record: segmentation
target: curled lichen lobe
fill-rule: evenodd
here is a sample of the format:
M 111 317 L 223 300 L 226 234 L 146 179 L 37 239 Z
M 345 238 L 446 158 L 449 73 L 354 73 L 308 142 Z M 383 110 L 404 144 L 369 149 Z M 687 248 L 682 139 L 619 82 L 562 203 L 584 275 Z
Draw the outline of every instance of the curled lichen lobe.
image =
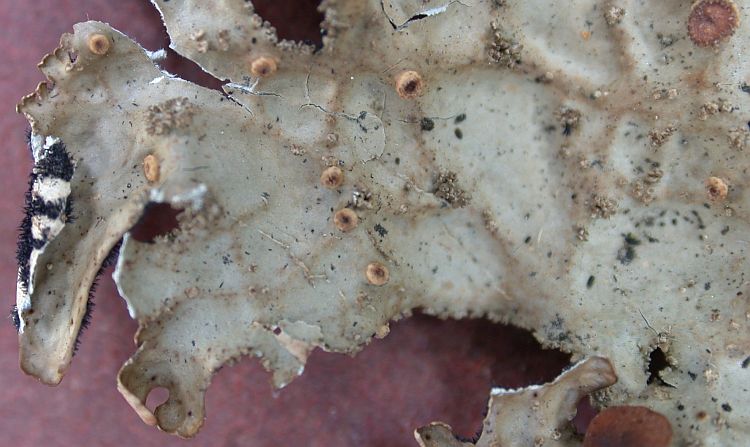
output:
M 693 4 L 687 23 L 688 31 L 691 40 L 697 45 L 702 47 L 715 45 L 731 36 L 739 25 L 739 12 L 737 7 L 732 0 L 701 0 Z

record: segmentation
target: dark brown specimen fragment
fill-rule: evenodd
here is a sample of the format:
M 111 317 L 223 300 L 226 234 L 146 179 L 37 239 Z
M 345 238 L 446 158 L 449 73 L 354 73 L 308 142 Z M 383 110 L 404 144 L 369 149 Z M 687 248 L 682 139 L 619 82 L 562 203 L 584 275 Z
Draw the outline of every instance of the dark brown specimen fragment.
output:
M 666 417 L 643 406 L 616 406 L 605 409 L 594 418 L 588 427 L 582 447 L 665 447 L 669 446 L 672 438 L 672 427 Z

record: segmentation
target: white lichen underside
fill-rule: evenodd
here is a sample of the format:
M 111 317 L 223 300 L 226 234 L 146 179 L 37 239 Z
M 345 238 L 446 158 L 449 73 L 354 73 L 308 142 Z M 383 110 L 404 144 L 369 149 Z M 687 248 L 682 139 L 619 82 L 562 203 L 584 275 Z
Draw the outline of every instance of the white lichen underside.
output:
M 375 334 L 386 334 L 388 321 L 418 308 L 443 317 L 485 317 L 529 328 L 544 343 L 572 352 L 576 359 L 597 354 L 610 360 L 619 382 L 595 396 L 600 404 L 643 404 L 669 417 L 677 444 L 740 445 L 750 437 L 750 368 L 743 368 L 749 355 L 748 256 L 747 136 L 749 95 L 742 90 L 750 66 L 743 52 L 750 40 L 746 25 L 719 48 L 697 48 L 686 36 L 687 1 L 618 1 L 627 13 L 617 25 L 606 24 L 607 2 L 498 1 L 326 1 L 325 48 L 315 55 L 307 47 L 277 40 L 244 1 L 157 1 L 176 50 L 227 82 L 228 97 L 161 73 L 143 49 L 105 24 L 81 23 L 41 68 L 55 83 L 52 93 L 43 88 L 20 105 L 37 134 L 61 137 L 78 163 L 71 192 L 83 216 L 65 227 L 36 264 L 53 267 L 37 271 L 31 303 L 35 317 L 21 337 L 22 367 L 48 382 L 58 382 L 66 368 L 90 281 L 107 251 L 137 220 L 149 199 L 186 207 L 179 234 L 148 244 L 125 238 L 115 277 L 132 315 L 139 320 L 138 350 L 120 372 L 119 388 L 145 421 L 188 437 L 203 423 L 203 395 L 214 370 L 243 354 L 257 355 L 282 387 L 300 373 L 311 348 L 355 352 Z M 188 125 L 150 134 L 147 107 L 186 97 L 193 109 Z M 521 44 L 521 64 L 511 69 L 490 59 L 494 23 L 506 38 Z M 424 79 L 424 95 L 415 99 L 399 98 L 392 82 L 397 73 L 415 69 Z M 434 193 L 442 173 L 456 173 L 457 192 L 469 197 L 466 207 L 453 207 Z M 351 205 L 361 219 L 356 229 L 344 234 L 333 227 L 333 213 Z M 647 386 L 649 353 L 659 345 L 672 364 Z M 722 178 L 732 187 L 725 202 L 709 202 L 704 182 L 712 175 Z M 363 270 L 373 260 L 388 267 L 391 281 L 380 288 L 367 283 Z M 345 171 L 344 185 L 332 191 L 320 187 L 320 172 L 333 163 Z M 88 53 L 85 38 L 95 31 L 109 36 L 114 44 L 105 57 Z M 260 80 L 250 74 L 250 63 L 260 55 L 277 60 L 278 71 Z M 170 398 L 152 414 L 143 404 L 149 391 L 158 385 L 170 389 Z M 141 162 L 148 153 L 161 160 L 160 181 L 153 185 L 144 179 Z M 565 108 L 581 115 L 567 137 L 559 120 Z M 548 432 L 537 434 L 554 446 L 575 443 Z M 729 109 L 702 117 L 705 104 L 730 103 Z

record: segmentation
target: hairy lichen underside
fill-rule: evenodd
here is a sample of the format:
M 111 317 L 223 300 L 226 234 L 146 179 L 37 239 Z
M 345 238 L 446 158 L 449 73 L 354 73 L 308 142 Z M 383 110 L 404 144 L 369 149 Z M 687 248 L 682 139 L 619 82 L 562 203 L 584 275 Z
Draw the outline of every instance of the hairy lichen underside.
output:
M 592 392 L 597 405 L 641 404 L 665 415 L 673 425 L 675 445 L 744 445 L 750 435 L 750 352 L 748 290 L 748 202 L 750 62 L 743 52 L 750 44 L 750 31 L 730 1 L 704 1 L 706 14 L 724 14 L 729 31 L 703 24 L 686 1 L 521 0 L 324 0 L 323 49 L 279 40 L 247 1 L 156 0 L 175 50 L 226 82 L 224 95 L 161 72 L 144 48 L 102 22 L 81 22 L 39 66 L 49 79 L 17 107 L 29 119 L 37 163 L 44 161 L 44 142 L 62 141 L 74 167 L 69 193 L 76 219 L 31 224 L 44 238 L 22 263 L 25 285 L 19 279 L 20 359 L 23 370 L 52 385 L 60 381 L 70 362 L 92 282 L 111 248 L 123 239 L 115 274 L 118 289 L 139 326 L 136 354 L 120 370 L 118 388 L 144 421 L 181 436 L 195 435 L 204 420 L 204 393 L 215 370 L 243 355 L 257 355 L 280 388 L 301 374 L 311 349 L 354 353 L 373 338 L 387 335 L 389 322 L 419 309 L 445 318 L 483 317 L 531 329 L 542 343 L 571 352 L 579 364 L 548 386 L 514 391 L 494 390 L 478 445 L 579 445 L 566 429 L 578 399 Z M 179 229 L 150 243 L 135 241 L 128 232 L 152 201 L 180 207 Z M 452 437 L 449 427 L 437 422 L 414 433 L 421 445 L 470 445 Z M 158 386 L 169 389 L 169 399 L 152 413 L 144 404 L 149 391 Z

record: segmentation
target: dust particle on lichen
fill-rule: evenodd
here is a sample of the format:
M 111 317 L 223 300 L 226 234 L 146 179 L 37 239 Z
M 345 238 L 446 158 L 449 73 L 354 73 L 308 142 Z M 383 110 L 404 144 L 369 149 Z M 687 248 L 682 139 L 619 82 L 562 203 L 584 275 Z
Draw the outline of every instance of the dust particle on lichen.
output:
M 636 256 L 635 247 L 641 244 L 641 241 L 633 233 L 629 233 L 624 236 L 624 242 L 621 248 L 618 250 L 616 258 L 623 265 L 627 265 L 631 263 Z
M 466 206 L 470 201 L 471 197 L 458 184 L 457 173 L 450 171 L 444 171 L 439 173 L 438 177 L 435 184 L 434 193 L 437 197 L 445 201 L 453 207 L 458 208 Z
M 158 104 L 148 107 L 147 114 L 147 133 L 151 135 L 163 135 L 168 133 L 175 129 L 184 128 L 188 127 L 192 122 L 193 116 L 196 110 L 195 106 L 190 103 L 188 98 L 174 98 Z
M 567 136 L 571 135 L 574 130 L 578 127 L 582 115 L 580 111 L 567 107 L 563 106 L 557 111 L 555 116 L 558 122 L 563 128 L 563 134 Z
M 588 289 L 592 288 L 595 282 L 595 277 L 594 275 L 590 275 L 587 280 L 586 285 L 586 286 Z

